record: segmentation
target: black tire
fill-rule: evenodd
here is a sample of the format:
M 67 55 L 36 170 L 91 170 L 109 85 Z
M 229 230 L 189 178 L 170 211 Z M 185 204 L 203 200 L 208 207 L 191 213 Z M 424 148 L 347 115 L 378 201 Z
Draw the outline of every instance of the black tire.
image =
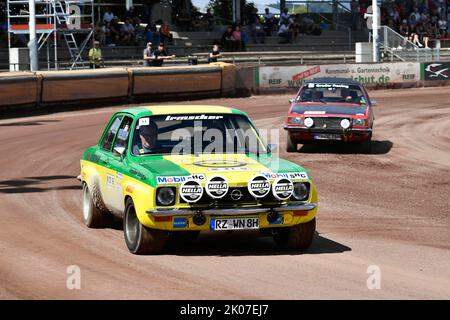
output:
M 95 204 L 93 200 L 93 196 L 86 183 L 83 183 L 83 221 L 86 226 L 90 228 L 101 228 L 112 227 L 113 217 L 109 212 L 99 209 Z
M 309 248 L 313 240 L 316 228 L 316 218 L 308 222 L 300 224 L 294 226 L 277 229 L 278 232 L 274 235 L 274 240 L 277 246 L 281 249 L 285 249 L 298 250 L 302 251 Z
M 168 237 L 168 233 L 167 231 L 148 228 L 142 225 L 138 219 L 135 210 L 134 205 L 131 199 L 128 199 L 126 203 L 123 224 L 123 228 L 125 241 L 128 248 L 131 253 L 140 255 L 149 254 L 159 254 L 164 248 Z
M 286 137 L 286 151 L 289 152 L 297 152 L 297 142 L 295 140 L 291 139 L 289 132 L 287 132 Z

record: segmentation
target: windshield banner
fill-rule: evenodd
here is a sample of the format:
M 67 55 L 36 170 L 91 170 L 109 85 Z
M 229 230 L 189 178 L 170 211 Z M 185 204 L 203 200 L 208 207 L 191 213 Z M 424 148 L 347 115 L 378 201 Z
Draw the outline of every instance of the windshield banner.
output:
M 292 66 L 267 66 L 259 68 L 259 84 L 260 88 L 299 88 L 306 79 L 312 79 L 322 77 L 331 77 L 350 78 L 364 85 L 388 86 L 397 83 L 415 82 L 420 80 L 420 63 L 410 62 L 399 62 L 397 63 L 359 64 L 310 65 Z

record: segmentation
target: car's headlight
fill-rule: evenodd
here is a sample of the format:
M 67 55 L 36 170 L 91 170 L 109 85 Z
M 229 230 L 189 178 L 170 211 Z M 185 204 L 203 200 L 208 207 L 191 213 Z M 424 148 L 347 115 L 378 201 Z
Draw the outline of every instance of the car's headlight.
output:
M 340 123 L 340 124 L 343 129 L 347 129 L 349 128 L 351 124 L 349 120 L 347 119 L 342 119 Z
M 365 119 L 361 118 L 354 118 L 353 121 L 353 125 L 356 126 L 365 126 L 366 124 Z
M 156 201 L 157 205 L 165 206 L 169 206 L 174 204 L 175 202 L 175 188 L 173 187 L 161 187 L 163 188 L 158 188 L 157 193 Z
M 289 120 L 289 124 L 301 125 L 303 122 L 303 118 L 301 117 L 290 117 Z
M 312 118 L 308 117 L 304 119 L 304 122 L 305 126 L 309 128 L 313 126 L 314 122 L 314 120 Z
M 292 196 L 295 200 L 300 201 L 304 201 L 308 199 L 309 195 L 309 184 L 300 182 L 296 183 L 294 183 L 294 188 Z

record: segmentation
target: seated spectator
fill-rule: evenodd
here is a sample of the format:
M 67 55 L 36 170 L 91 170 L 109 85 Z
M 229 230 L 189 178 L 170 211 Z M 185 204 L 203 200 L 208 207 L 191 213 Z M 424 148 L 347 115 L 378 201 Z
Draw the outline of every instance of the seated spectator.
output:
M 280 16 L 280 24 L 285 23 L 283 24 L 289 25 L 289 21 L 291 17 L 292 16 L 288 13 L 288 9 L 286 7 L 283 12 Z
M 161 44 L 162 42 L 165 46 L 167 39 L 169 43 L 172 43 L 173 39 L 173 35 L 171 34 L 169 26 L 167 22 L 163 22 L 159 30 L 160 40 L 161 38 Z
M 212 52 L 209 53 L 208 62 L 209 63 L 217 62 L 217 59 L 222 56 L 221 55 L 219 48 L 219 47 L 217 44 L 213 45 Z
M 117 16 L 115 16 L 112 21 L 108 24 L 107 25 L 111 39 L 111 44 L 115 45 L 119 43 L 121 34 L 120 31 L 120 27 L 118 23 L 118 19 Z
M 265 31 L 267 36 L 271 36 L 271 31 L 272 33 L 273 28 L 276 24 L 276 20 L 274 14 L 270 12 L 269 8 L 267 8 L 265 9 L 264 20 L 264 31 Z
M 420 47 L 424 45 L 421 44 L 424 43 L 425 47 L 425 48 L 429 48 L 428 44 L 429 40 L 429 36 L 426 29 L 421 21 L 416 25 L 415 33 L 417 34 L 418 38 L 418 44 Z
M 144 32 L 145 34 L 146 42 L 159 43 L 160 43 L 160 38 L 159 33 L 157 30 L 156 24 L 150 22 L 145 28 Z
M 109 23 L 113 20 L 114 16 L 114 15 L 108 6 L 107 8 L 106 6 L 106 10 L 103 16 L 103 21 L 105 24 Z
M 300 33 L 309 35 L 313 33 L 315 25 L 314 22 L 314 20 L 310 18 L 309 14 L 308 14 L 301 20 L 300 27 Z
M 149 67 L 153 65 L 154 55 L 152 49 L 152 43 L 148 41 L 147 46 L 144 50 L 143 53 L 144 66 Z
M 176 18 L 176 25 L 179 29 L 181 31 L 189 31 L 191 26 L 191 18 L 185 8 L 184 7 Z
M 228 26 L 226 30 L 224 32 L 221 39 L 222 45 L 227 51 L 233 51 L 235 46 L 235 40 L 233 36 L 233 30 L 232 26 Z
M 131 23 L 131 20 L 127 19 L 123 25 L 122 24 L 121 32 L 122 40 L 122 44 L 127 45 L 133 44 L 135 39 L 135 29 Z
M 164 60 L 175 58 L 175 55 L 168 55 L 167 51 L 165 50 L 164 45 L 163 43 L 160 43 L 157 50 L 153 51 L 153 66 L 160 67 L 163 65 Z
M 410 41 L 412 41 L 411 36 L 411 30 L 408 24 L 406 19 L 403 19 L 401 24 L 399 27 L 399 31 L 400 35 L 402 35 L 406 40 Z M 406 43 L 406 41 L 402 44 L 405 45 Z M 403 48 L 399 48 L 397 49 L 401 49 Z
M 448 26 L 447 25 L 448 22 L 445 19 L 444 15 L 441 15 L 441 17 L 438 21 L 438 25 L 439 33 L 440 37 L 444 38 L 447 37 L 448 34 L 447 31 Z
M 287 27 L 285 23 L 282 23 L 279 28 L 278 31 L 278 36 L 282 37 L 284 39 L 278 43 L 292 43 L 292 31 L 290 31 L 288 25 Z
M 104 24 L 99 21 L 96 23 L 95 30 L 95 36 L 96 38 L 99 42 L 101 46 L 104 46 L 106 43 L 106 28 Z

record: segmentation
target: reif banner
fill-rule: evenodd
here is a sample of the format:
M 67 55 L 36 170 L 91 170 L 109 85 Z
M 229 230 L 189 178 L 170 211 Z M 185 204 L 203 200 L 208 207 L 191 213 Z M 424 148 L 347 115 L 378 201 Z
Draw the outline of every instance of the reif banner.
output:
M 420 63 L 410 62 L 401 62 L 397 63 L 361 64 L 340 64 L 328 65 L 274 66 L 259 67 L 259 87 L 263 89 L 266 88 L 296 88 L 300 87 L 304 80 L 323 77 L 331 77 L 350 78 L 359 82 L 365 85 L 371 85 L 386 86 L 396 83 L 415 82 L 420 80 Z

